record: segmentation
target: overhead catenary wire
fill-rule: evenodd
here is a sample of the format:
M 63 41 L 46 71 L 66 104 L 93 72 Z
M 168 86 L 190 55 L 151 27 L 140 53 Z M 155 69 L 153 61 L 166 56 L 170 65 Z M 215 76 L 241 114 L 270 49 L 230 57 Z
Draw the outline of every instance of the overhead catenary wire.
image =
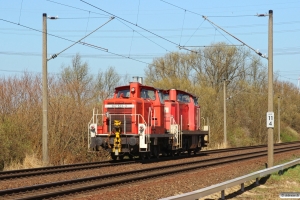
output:
M 87 22 L 85 33 L 86 36 L 86 34 L 89 22 L 90 17 L 90 13 L 89 11 L 89 16 Z
M 205 47 L 203 48 L 210 47 L 216 47 L 213 45 L 206 45 L 198 46 L 194 45 L 196 46 L 184 46 L 182 47 L 192 48 Z M 225 44 L 221 46 L 245 46 L 242 44 L 238 45 L 230 44 L 229 45 Z
M 171 52 L 159 44 L 155 42 L 148 37 L 145 36 L 138 31 L 132 28 L 120 20 L 118 18 L 117 20 L 124 25 L 140 35 L 146 39 L 150 41 L 158 46 L 162 48 L 168 52 Z
M 135 59 L 131 57 L 115 53 L 108 51 L 108 49 L 105 49 L 101 47 L 99 47 L 95 45 L 83 42 L 79 42 L 79 44 L 100 50 L 116 56 L 121 57 L 128 59 L 129 59 L 142 63 L 149 65 L 151 65 L 152 64 L 139 60 Z M 3 19 L 0 18 L 0 20 L 6 22 L 16 25 L 32 30 L 43 33 L 44 32 L 39 30 L 23 25 L 19 24 Z M 47 33 L 47 35 L 49 35 L 58 38 L 68 41 L 72 42 L 76 42 L 75 41 L 67 39 L 62 37 Z
M 149 30 L 142 27 L 127 20 L 117 16 L 96 6 L 89 3 L 83 0 L 79 0 L 82 1 L 84 3 L 102 11 L 119 19 L 123 21 L 136 26 L 156 36 L 177 46 L 179 47 L 181 46 L 172 41 L 153 32 L 152 32 Z M 184 49 L 188 51 L 191 51 L 192 53 L 193 51 L 189 49 L 183 48 L 182 47 L 179 49 Z M 196 52 L 194 52 L 194 53 L 198 53 Z
M 243 44 L 252 50 L 260 56 L 264 58 L 268 59 L 267 57 L 257 50 L 256 50 L 250 46 L 245 43 L 241 40 L 236 37 L 228 32 L 224 29 L 212 22 L 211 20 L 207 19 L 207 16 L 202 15 L 198 13 L 187 10 L 188 11 L 189 12 L 190 12 L 197 15 L 201 16 L 210 23 L 216 27 L 217 27 L 229 35 Z M 186 9 L 183 8 L 170 3 L 163 0 L 160 0 L 163 2 L 178 8 L 184 10 L 186 10 Z M 255 16 L 257 15 L 252 15 Z M 225 38 L 228 40 L 226 37 Z
M 134 31 L 133 29 L 132 37 L 129 50 L 129 54 L 128 54 L 130 58 L 130 56 L 131 50 L 134 36 Z
M 21 5 L 20 11 L 19 14 L 19 19 L 18 24 L 20 24 L 21 15 L 22 9 L 23 0 L 22 0 Z
M 87 37 L 101 28 L 108 23 L 114 19 L 114 17 L 110 17 L 112 18 L 106 22 L 102 25 L 100 26 L 96 29 L 90 33 L 79 40 L 68 47 L 64 49 L 58 53 L 51 56 L 52 57 L 46 60 L 48 61 L 55 58 L 60 54 L 73 46 L 78 43 L 82 41 L 81 40 L 85 39 Z
M 23 25 L 15 23 L 16 22 L 11 22 L 11 21 L 0 18 L 0 20 L 5 22 L 20 26 L 28 29 L 42 33 L 43 33 L 43 31 L 33 28 Z M 107 51 L 107 49 L 91 44 L 83 42 L 79 42 L 79 44 L 100 50 L 102 50 L 103 52 L 103 50 Z M 47 33 L 47 35 L 55 37 L 61 39 L 71 42 L 75 42 L 75 41 L 61 37 L 53 34 Z
M 189 38 L 186 42 L 185 45 L 189 42 L 189 41 L 199 29 L 201 27 L 205 20 L 202 21 L 202 22 L 198 27 Z
M 101 14 L 96 12 L 94 12 L 80 8 L 72 6 L 65 4 L 50 0 L 45 0 L 56 4 L 57 4 L 61 5 L 75 9 L 83 11 L 90 12 L 96 14 L 108 16 L 110 15 Z
M 201 14 L 191 11 L 181 7 L 168 2 L 163 0 L 160 0 L 165 3 L 173 6 L 186 11 L 196 15 L 202 16 Z M 236 15 L 234 16 L 207 16 L 210 17 L 249 17 L 251 16 L 252 17 L 257 15 Z
M 182 25 L 181 34 L 179 44 L 180 47 L 182 35 L 185 19 L 186 13 L 186 9 L 184 12 L 184 17 Z
M 139 14 L 140 3 L 140 0 L 139 0 L 138 9 L 137 17 L 136 24 L 137 26 Z
M 203 18 L 213 25 L 217 27 L 232 37 L 240 42 L 244 45 L 251 49 L 252 50 L 260 56 L 267 59 L 267 57 L 262 54 L 262 53 L 257 50 L 256 50 L 250 46 L 248 45 L 244 42 L 228 32 L 224 29 L 214 23 L 208 19 L 207 18 L 206 16 L 203 16 Z

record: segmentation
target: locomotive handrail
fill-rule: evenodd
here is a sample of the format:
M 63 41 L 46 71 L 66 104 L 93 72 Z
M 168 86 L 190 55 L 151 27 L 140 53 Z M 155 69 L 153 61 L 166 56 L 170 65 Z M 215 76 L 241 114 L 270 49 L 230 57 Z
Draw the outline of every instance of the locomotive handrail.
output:
M 146 143 L 149 144 L 150 140 L 150 132 L 149 134 L 148 129 L 148 125 L 150 125 L 151 121 L 147 123 L 148 122 L 144 119 L 143 115 L 139 114 L 109 114 L 109 128 L 110 128 L 109 132 L 111 135 L 111 122 L 112 124 L 111 116 L 124 116 L 125 119 L 125 116 L 138 116 L 137 119 L 137 124 L 140 124 L 140 118 L 142 119 L 141 122 L 141 123 L 145 124 L 145 125 L 147 128 L 145 130 L 145 137 L 144 135 Z M 147 151 L 151 150 L 149 149 L 150 147 L 149 145 L 146 146 L 149 146 L 149 147 L 147 147 Z M 125 130 L 126 127 L 126 123 L 123 124 Z
M 225 189 L 235 186 L 239 184 L 241 185 L 241 191 L 244 192 L 244 183 L 251 180 L 256 179 L 256 183 L 258 186 L 259 182 L 259 178 L 264 177 L 271 174 L 275 172 L 282 172 L 284 169 L 300 164 L 300 158 L 286 163 L 262 170 L 255 172 L 230 180 L 220 183 L 204 188 L 194 191 L 174 196 L 163 198 L 159 200 L 175 200 L 198 199 L 221 191 L 221 199 L 225 199 Z
M 143 120 L 144 122 L 141 123 L 145 123 L 147 126 L 148 124 L 144 118 L 141 114 L 109 114 L 109 116 L 140 116 Z M 138 124 L 139 122 L 139 117 L 138 119 Z
M 108 114 L 109 116 L 110 126 L 111 128 L 111 116 L 125 116 L 123 117 L 128 116 L 138 116 L 142 118 L 142 122 L 141 123 L 144 123 L 147 127 L 149 123 L 150 125 L 149 121 L 147 124 L 147 122 L 141 114 Z M 96 114 L 94 113 L 92 118 L 91 119 L 88 124 L 90 125 L 91 123 L 95 123 L 94 118 L 96 116 L 101 116 L 99 115 L 103 116 L 107 114 L 98 114 L 98 113 Z M 139 117 L 138 119 L 138 123 L 140 123 L 140 119 Z M 111 135 L 111 130 L 109 132 Z M 98 122 L 96 119 L 96 123 Z M 125 126 L 126 128 L 126 125 Z M 89 127 L 88 128 L 89 130 Z
M 95 107 L 93 110 L 93 115 L 88 124 L 88 132 L 87 130 L 88 134 L 88 150 L 89 150 L 91 142 L 90 126 L 91 124 L 96 122 L 97 125 L 98 122 L 98 118 L 97 116 L 101 115 L 102 116 L 106 114 L 98 114 L 98 108 L 97 111 L 96 115 L 95 113 Z M 94 120 L 94 119 L 96 116 L 96 120 Z

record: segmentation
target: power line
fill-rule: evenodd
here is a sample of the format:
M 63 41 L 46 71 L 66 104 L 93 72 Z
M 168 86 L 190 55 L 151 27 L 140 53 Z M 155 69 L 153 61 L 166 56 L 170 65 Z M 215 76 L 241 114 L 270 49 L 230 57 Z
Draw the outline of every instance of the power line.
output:
M 59 17 L 59 19 L 77 19 L 75 20 L 80 19 L 84 19 L 97 18 L 95 19 L 104 18 L 109 18 L 107 17 L 75 17 L 67 18 L 63 18 Z
M 57 2 L 49 0 L 45 0 L 56 4 L 57 4 L 61 5 L 75 9 L 87 12 L 89 12 L 100 15 L 104 15 L 109 17 L 109 15 L 102 14 L 95 12 L 94 12 L 87 10 L 72 6 L 65 4 L 64 4 Z
M 119 54 L 111 52 L 107 50 L 107 51 L 104 52 L 106 52 L 116 56 L 118 56 L 129 59 L 142 63 L 150 65 L 152 64 L 142 61 L 138 60 L 128 56 L 126 56 Z M 17 24 L 13 22 L 6 20 L 0 18 L 0 20 L 16 25 L 24 27 L 29 29 L 32 30 L 43 33 L 44 32 L 30 27 L 19 24 Z M 79 42 L 79 44 L 83 44 L 82 45 L 97 49 L 101 51 L 105 51 L 102 49 L 104 48 L 98 47 L 98 46 L 83 42 Z M 62 39 L 67 41 L 74 42 L 76 42 L 62 37 L 61 37 L 51 34 L 47 33 L 47 35 L 48 35 Z
M 82 0 L 79 0 L 93 7 L 102 11 L 119 19 L 123 21 L 136 26 L 156 36 L 177 46 L 179 47 L 181 46 L 172 41 L 168 39 L 156 34 L 157 33 L 151 32 L 151 31 L 144 28 L 127 20 L 126 20 L 111 13 L 109 13 L 109 12 L 95 6 L 89 3 Z M 180 49 L 186 49 L 184 50 L 191 51 L 191 52 L 193 51 L 188 49 L 182 48 Z
M 170 3 L 163 0 L 160 0 L 165 3 L 173 6 L 183 10 L 187 11 L 196 15 L 203 16 L 201 14 L 194 12 L 191 11 L 178 6 Z
M 81 42 L 81 40 L 85 39 L 87 37 L 104 26 L 105 25 L 114 19 L 114 17 L 110 17 L 112 18 L 106 22 L 102 25 L 100 26 L 96 29 L 87 35 L 85 36 L 81 39 L 77 41 L 68 47 L 64 49 L 58 53 L 51 56 L 52 57 L 46 60 L 48 61 L 55 58 L 60 54 L 70 48 L 76 44 Z M 106 50 L 107 52 L 107 49 Z
M 186 31 L 190 30 L 191 31 L 200 29 L 198 28 L 193 28 L 191 27 L 187 28 L 183 28 L 183 30 L 181 26 L 181 28 L 177 28 L 159 29 L 151 29 L 151 31 L 167 32 L 174 31 L 178 31 L 182 30 Z M 222 26 L 229 29 L 233 28 L 238 28 L 253 27 L 257 27 L 261 26 L 264 27 L 267 25 L 263 24 L 250 24 L 248 25 L 227 26 Z M 83 32 L 86 30 L 50 30 L 53 32 Z M 282 30 L 274 31 L 275 33 L 278 32 L 291 32 L 300 31 L 299 29 L 292 29 L 288 30 Z M 0 28 L 0 30 L 24 31 L 28 31 L 23 29 L 4 28 Z M 128 30 L 105 30 L 102 32 L 128 32 Z M 87 19 L 88 17 L 81 17 L 79 18 L 58 18 L 61 19 Z M 203 30 L 215 29 L 214 28 L 208 27 L 202 27 Z M 288 24 L 294 24 L 292 23 L 286 22 L 282 23 L 277 23 L 277 25 Z M 91 18 L 110 18 L 108 17 L 89 17 Z M 296 21 L 298 22 L 293 22 L 296 23 L 300 23 L 300 21 Z M 274 25 L 276 24 L 275 22 Z M 256 32 L 259 33 L 261 32 Z M 140 32 L 142 32 L 141 30 Z
M 185 44 L 185 46 L 194 35 L 202 25 L 203 24 L 205 20 L 202 21 L 202 22 L 194 32 L 190 37 Z
M 109 59 L 119 59 L 117 58 L 124 59 L 122 58 L 128 59 L 124 54 L 123 57 L 121 57 L 112 55 L 100 54 L 81 54 L 82 57 L 94 58 Z M 166 54 L 163 52 L 159 53 L 155 53 L 141 54 L 130 54 L 130 57 L 137 59 L 150 59 L 154 57 L 162 57 Z M 41 55 L 40 53 L 34 52 L 18 52 L 4 51 L 0 51 L 0 54 L 7 55 L 29 56 L 36 56 L 40 57 Z M 300 49 L 298 52 L 284 53 L 274 53 L 274 55 L 289 55 L 300 54 Z M 59 55 L 62 57 L 69 58 L 73 57 L 75 53 L 63 53 Z M 214 46 L 194 46 L 194 47 L 198 47 L 209 48 Z M 234 45 L 225 45 L 228 46 L 236 46 Z M 188 48 L 193 46 L 186 46 Z M 55 53 L 50 53 L 50 55 L 54 54 Z M 238 46 L 243 46 L 241 45 L 235 45 Z
M 19 19 L 18 23 L 20 23 L 21 14 L 22 8 L 23 0 L 22 0 L 21 5 L 20 11 L 19 14 Z
M 117 19 L 117 20 L 127 27 L 131 29 L 135 32 L 136 32 L 143 37 L 148 40 L 160 47 L 169 52 L 171 52 L 159 44 L 155 42 L 148 37 L 145 36 L 139 32 L 127 25 L 123 22 L 122 21 Z
M 123 59 L 123 58 L 128 59 L 124 54 L 123 57 L 115 56 L 116 55 L 98 54 L 80 54 L 81 57 L 95 58 L 114 59 L 120 58 Z M 36 56 L 40 57 L 42 55 L 41 53 L 29 52 L 18 52 L 4 51 L 0 51 L 0 54 L 6 55 L 10 55 L 27 56 Z M 151 53 L 149 54 L 131 54 L 130 57 L 137 59 L 150 59 L 154 57 L 161 57 L 165 55 L 165 53 Z M 73 55 L 77 53 L 63 53 L 59 55 L 61 56 L 60 57 L 70 58 L 73 57 L 75 56 Z M 51 53 L 49 54 L 53 54 L 55 53 Z
M 28 29 L 42 33 L 44 32 L 24 25 L 19 24 L 3 19 L 0 18 L 0 20 L 5 22 L 20 26 Z M 98 46 L 83 42 L 79 42 L 79 44 L 86 46 L 88 46 L 92 48 L 98 49 L 99 50 L 103 50 L 103 48 L 99 47 Z M 76 42 L 62 37 L 58 36 L 48 33 L 46 34 L 60 39 L 61 39 L 71 42 Z
M 220 29 L 229 35 L 243 44 L 255 52 L 260 56 L 264 58 L 266 58 L 266 56 L 262 54 L 262 53 L 257 50 L 254 49 L 250 46 L 245 43 L 241 40 L 236 37 L 225 30 L 208 19 L 207 18 L 206 16 L 202 15 L 199 14 L 188 10 L 187 11 L 197 15 L 203 16 L 202 17 L 214 26 Z M 173 4 L 167 2 L 163 0 L 160 0 L 166 3 L 176 7 L 183 10 L 187 10 L 180 7 Z M 225 36 L 224 37 L 228 40 Z
M 138 9 L 137 17 L 136 24 L 137 26 L 139 14 L 140 3 L 140 0 L 139 0 Z

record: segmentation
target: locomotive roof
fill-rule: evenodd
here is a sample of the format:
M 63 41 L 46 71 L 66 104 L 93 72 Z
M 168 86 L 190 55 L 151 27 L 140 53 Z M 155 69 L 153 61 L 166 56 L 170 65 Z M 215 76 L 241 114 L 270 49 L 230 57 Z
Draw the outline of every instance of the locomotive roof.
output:
M 193 97 L 197 98 L 197 96 L 191 93 L 185 91 L 172 88 L 173 89 L 181 93 L 187 94 Z M 164 89 L 154 88 L 156 87 L 141 84 L 142 87 L 152 88 L 156 90 L 159 90 L 168 91 L 172 89 Z M 124 86 L 119 86 L 115 88 L 116 90 L 118 89 L 127 88 L 125 87 L 130 87 L 130 85 L 122 85 Z
M 156 90 L 161 90 L 152 86 L 145 85 L 141 84 L 142 87 L 152 88 Z M 118 90 L 116 89 L 121 89 L 126 87 L 130 87 L 130 85 L 122 85 L 124 86 L 119 86 L 114 89 Z M 131 82 L 130 81 L 130 83 L 131 83 Z
M 166 90 L 163 91 L 168 91 L 173 89 L 177 91 L 181 93 L 189 95 L 193 97 L 198 98 L 197 96 L 191 93 L 185 91 L 172 88 L 172 89 Z

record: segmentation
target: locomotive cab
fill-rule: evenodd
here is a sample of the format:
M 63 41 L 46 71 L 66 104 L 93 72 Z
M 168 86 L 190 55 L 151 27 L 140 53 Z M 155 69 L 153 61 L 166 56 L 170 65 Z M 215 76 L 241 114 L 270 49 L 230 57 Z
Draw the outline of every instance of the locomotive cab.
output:
M 204 131 L 200 129 L 201 125 L 200 107 L 197 103 L 197 98 L 192 94 L 179 90 L 174 89 L 168 90 L 160 90 L 150 86 L 143 85 L 141 82 L 133 81 L 128 85 L 117 87 L 112 98 L 104 100 L 101 114 L 94 108 L 93 115 L 88 125 L 89 133 L 89 149 L 98 151 L 101 148 L 111 153 L 112 159 L 123 158 L 126 154 L 130 157 L 139 156 L 142 158 L 154 156 L 159 158 L 159 155 L 172 155 L 186 151 L 189 153 L 198 151 L 209 142 L 204 138 L 209 134 L 209 129 Z
M 152 87 L 143 85 L 138 82 L 130 82 L 130 84 L 126 86 L 116 87 L 113 98 L 105 100 L 103 104 L 103 114 L 94 113 L 89 126 L 91 139 L 90 142 L 90 148 L 97 150 L 101 147 L 110 152 L 113 158 L 117 157 L 122 158 L 124 155 L 137 156 L 142 152 L 150 152 L 150 145 L 151 141 L 150 136 L 153 133 L 160 134 L 164 134 L 163 104 L 161 96 L 158 90 Z

